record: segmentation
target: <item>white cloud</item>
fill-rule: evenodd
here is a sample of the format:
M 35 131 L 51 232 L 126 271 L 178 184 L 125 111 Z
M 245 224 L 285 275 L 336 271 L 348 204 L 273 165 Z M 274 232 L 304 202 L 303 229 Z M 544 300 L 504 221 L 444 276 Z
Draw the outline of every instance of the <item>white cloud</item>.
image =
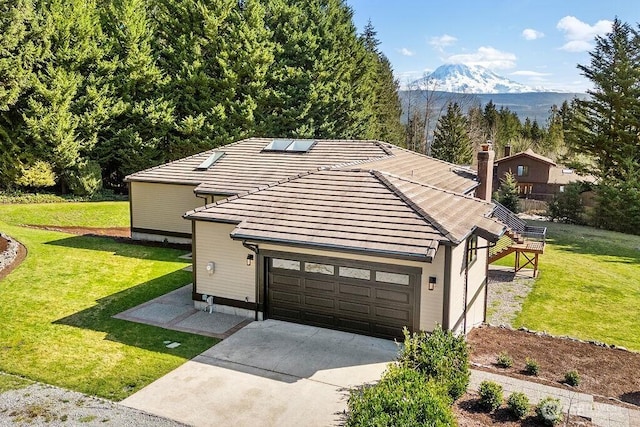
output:
M 479 65 L 491 69 L 507 69 L 515 67 L 516 55 L 511 53 L 501 51 L 489 46 L 487 47 L 480 47 L 476 52 L 468 54 L 462 54 L 452 55 L 447 58 L 445 62 L 454 63 L 462 63 L 468 65 Z
M 597 36 L 601 36 L 611 31 L 613 21 L 601 20 L 592 25 L 583 22 L 573 16 L 564 16 L 558 23 L 556 28 L 564 33 L 566 42 L 560 49 L 572 52 L 579 52 L 591 50 L 593 39 Z
M 522 70 L 520 71 L 516 71 L 511 73 L 511 75 L 519 76 L 534 77 L 542 77 L 551 75 L 551 73 L 546 73 L 534 71 Z
M 457 40 L 457 38 L 446 34 L 436 37 L 432 37 L 429 42 L 430 45 L 437 49 L 441 51 L 446 47 L 454 44 Z
M 403 48 L 397 50 L 401 55 L 410 57 L 415 55 L 415 52 L 403 47 Z
M 544 33 L 541 32 L 534 29 L 526 28 L 528 29 L 523 30 L 522 35 L 523 38 L 527 40 L 535 40 L 544 37 Z

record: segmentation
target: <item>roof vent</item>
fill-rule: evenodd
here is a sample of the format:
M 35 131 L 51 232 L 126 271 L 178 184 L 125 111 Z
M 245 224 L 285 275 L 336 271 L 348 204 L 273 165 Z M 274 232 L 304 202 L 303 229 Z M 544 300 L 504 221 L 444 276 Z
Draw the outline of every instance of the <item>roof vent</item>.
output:
M 205 160 L 199 165 L 194 169 L 197 170 L 203 171 L 208 169 L 220 159 L 225 155 L 225 153 L 220 151 L 217 151 L 212 154 Z
M 274 139 L 265 147 L 264 147 L 263 151 L 280 152 L 294 152 L 301 153 L 308 152 L 315 143 L 315 140 L 303 139 Z

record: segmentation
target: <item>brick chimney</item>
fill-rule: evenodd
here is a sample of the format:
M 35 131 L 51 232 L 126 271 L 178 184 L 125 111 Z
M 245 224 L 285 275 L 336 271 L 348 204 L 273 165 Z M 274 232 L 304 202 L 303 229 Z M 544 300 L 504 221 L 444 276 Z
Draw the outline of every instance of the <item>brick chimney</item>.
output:
M 492 187 L 495 153 L 492 148 L 492 143 L 488 140 L 486 144 L 482 144 L 481 149 L 478 153 L 478 179 L 480 184 L 476 189 L 476 197 L 490 202 L 492 198 Z
M 511 154 L 511 147 L 510 145 L 506 145 L 504 148 L 504 157 L 509 157 Z

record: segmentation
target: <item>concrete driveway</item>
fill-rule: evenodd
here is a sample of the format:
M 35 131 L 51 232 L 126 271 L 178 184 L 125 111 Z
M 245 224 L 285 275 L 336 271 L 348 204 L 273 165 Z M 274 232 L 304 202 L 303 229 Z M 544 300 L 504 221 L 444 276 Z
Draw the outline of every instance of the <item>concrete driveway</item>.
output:
M 253 322 L 220 343 L 121 402 L 124 405 L 195 426 L 323 426 L 340 425 L 348 396 L 348 388 L 379 379 L 387 364 L 396 357 L 399 347 L 392 341 L 273 320 Z

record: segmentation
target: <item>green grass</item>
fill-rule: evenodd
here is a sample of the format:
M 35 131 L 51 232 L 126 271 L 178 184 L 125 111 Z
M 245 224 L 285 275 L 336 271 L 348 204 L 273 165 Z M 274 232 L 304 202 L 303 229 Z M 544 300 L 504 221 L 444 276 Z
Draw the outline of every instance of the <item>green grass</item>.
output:
M 552 223 L 531 223 L 548 227 L 548 243 L 540 260 L 540 273 L 513 326 L 524 326 L 536 330 L 543 330 L 556 335 L 567 335 L 586 340 L 594 340 L 626 347 L 635 350 L 640 350 L 640 323 L 638 319 L 640 303 L 640 236 L 629 235 L 586 227 Z
M 17 390 L 29 386 L 33 382 L 26 379 L 13 375 L 9 375 L 0 373 L 0 394 L 10 390 Z
M 0 370 L 35 380 L 115 400 L 123 399 L 213 345 L 214 339 L 111 318 L 111 316 L 189 283 L 192 275 L 182 270 L 187 264 L 177 257 L 185 252 L 171 249 L 117 243 L 109 238 L 77 236 L 63 233 L 21 227 L 15 224 L 33 222 L 51 225 L 106 226 L 126 225 L 122 218 L 127 204 L 118 203 L 70 203 L 47 205 L 53 211 L 43 210 L 41 205 L 20 205 L 23 215 L 19 216 L 11 206 L 0 206 L 0 230 L 17 239 L 28 248 L 28 256 L 20 266 L 0 282 Z M 183 344 L 175 349 L 167 349 L 164 344 L 165 339 Z M 114 223 L 107 222 L 114 217 Z
M 125 201 L 116 201 L 114 202 L 75 202 L 32 204 L 0 204 L 0 220 L 13 225 L 47 225 L 93 227 L 129 227 L 129 204 Z

